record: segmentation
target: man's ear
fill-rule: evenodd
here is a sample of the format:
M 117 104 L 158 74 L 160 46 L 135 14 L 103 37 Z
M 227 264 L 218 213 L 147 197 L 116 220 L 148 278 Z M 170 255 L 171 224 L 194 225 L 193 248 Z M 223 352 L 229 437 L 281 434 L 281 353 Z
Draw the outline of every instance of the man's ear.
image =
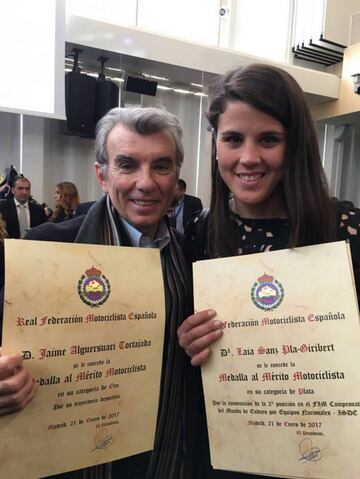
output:
M 107 193 L 108 192 L 108 188 L 107 186 L 108 182 L 107 181 L 107 176 L 105 172 L 104 174 L 104 170 L 103 165 L 102 165 L 97 162 L 95 162 L 94 165 L 95 170 L 95 174 L 99 184 L 103 191 L 103 192 Z

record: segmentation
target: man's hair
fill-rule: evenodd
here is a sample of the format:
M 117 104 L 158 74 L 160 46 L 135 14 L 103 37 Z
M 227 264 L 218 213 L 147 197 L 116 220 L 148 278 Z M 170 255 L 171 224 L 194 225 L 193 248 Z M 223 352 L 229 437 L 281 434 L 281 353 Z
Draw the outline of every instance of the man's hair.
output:
M 183 179 L 179 178 L 178 183 L 179 188 L 182 190 L 186 190 L 187 186 L 185 181 Z
M 184 153 L 182 138 L 183 133 L 178 119 L 172 114 L 164 110 L 157 108 L 142 108 L 138 107 L 128 108 L 117 108 L 112 109 L 98 121 L 96 129 L 96 138 L 95 145 L 97 162 L 102 166 L 105 173 L 108 164 L 107 147 L 107 138 L 112 129 L 119 123 L 130 130 L 142 135 L 148 135 L 163 132 L 168 132 L 175 144 L 176 156 L 176 167 L 178 174 L 183 161 Z
M 31 187 L 31 183 L 29 179 L 23 176 L 17 176 L 13 184 L 13 187 L 15 187 L 15 186 L 18 181 L 25 182 L 29 183 Z

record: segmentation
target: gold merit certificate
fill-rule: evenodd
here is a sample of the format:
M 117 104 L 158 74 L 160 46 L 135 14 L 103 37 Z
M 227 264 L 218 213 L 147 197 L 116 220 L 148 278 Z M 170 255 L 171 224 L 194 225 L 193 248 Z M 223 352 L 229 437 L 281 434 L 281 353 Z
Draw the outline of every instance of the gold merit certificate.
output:
M 99 464 L 149 450 L 153 447 L 158 405 L 165 321 L 164 291 L 159 250 L 124 247 L 13 240 L 5 240 L 6 272 L 3 340 L 2 354 L 19 353 L 24 356 L 24 364 L 32 373 L 39 386 L 36 396 L 30 404 L 21 412 L 0 418 L 0 478 L 36 478 Z
M 210 442 L 212 464 L 213 468 L 289 477 L 330 479 L 358 479 L 360 450 L 360 338 L 359 317 L 349 250 L 344 242 L 198 262 L 194 266 L 195 310 L 212 308 L 217 311 L 219 319 L 226 322 L 223 336 L 213 347 L 211 359 L 202 369 Z

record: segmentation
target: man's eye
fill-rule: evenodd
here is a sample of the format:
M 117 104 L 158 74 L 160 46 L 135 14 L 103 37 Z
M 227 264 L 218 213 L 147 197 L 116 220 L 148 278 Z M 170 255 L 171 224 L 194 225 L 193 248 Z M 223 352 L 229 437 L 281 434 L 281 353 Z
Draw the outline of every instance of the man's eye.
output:
M 134 163 L 130 162 L 120 162 L 117 166 L 118 169 L 124 171 L 131 171 L 135 170 L 136 166 Z
M 174 167 L 173 163 L 165 162 L 159 162 L 161 163 L 156 163 L 154 166 L 154 170 L 160 173 L 166 173 L 171 172 L 174 168 Z

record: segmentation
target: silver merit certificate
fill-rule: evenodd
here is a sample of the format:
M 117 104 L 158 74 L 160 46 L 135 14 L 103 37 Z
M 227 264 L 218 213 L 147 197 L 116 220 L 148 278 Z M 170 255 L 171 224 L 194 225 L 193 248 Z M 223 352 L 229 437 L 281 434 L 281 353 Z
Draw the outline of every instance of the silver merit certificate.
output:
M 214 308 L 217 312 L 217 318 L 226 322 L 223 337 L 213 346 L 211 360 L 202 368 L 212 465 L 217 469 L 290 477 L 328 479 L 358 479 L 360 450 L 360 339 L 359 316 L 349 247 L 344 241 L 328 244 L 221 259 L 201 261 L 194 264 L 195 310 Z

